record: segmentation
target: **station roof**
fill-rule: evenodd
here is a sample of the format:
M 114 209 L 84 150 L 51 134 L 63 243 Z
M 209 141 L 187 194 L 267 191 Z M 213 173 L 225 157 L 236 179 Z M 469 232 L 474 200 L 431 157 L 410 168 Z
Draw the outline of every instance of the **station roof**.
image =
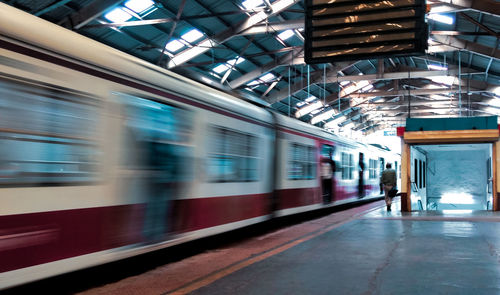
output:
M 125 52 L 183 75 L 259 104 L 270 106 L 277 111 L 315 125 L 336 130 L 348 128 L 367 133 L 404 124 L 406 117 L 443 117 L 500 115 L 500 53 L 499 49 L 500 5 L 499 0 L 428 0 L 431 9 L 427 17 L 430 28 L 429 48 L 426 55 L 310 65 L 304 64 L 304 2 L 297 0 L 172 0 L 9 0 L 1 1 Z

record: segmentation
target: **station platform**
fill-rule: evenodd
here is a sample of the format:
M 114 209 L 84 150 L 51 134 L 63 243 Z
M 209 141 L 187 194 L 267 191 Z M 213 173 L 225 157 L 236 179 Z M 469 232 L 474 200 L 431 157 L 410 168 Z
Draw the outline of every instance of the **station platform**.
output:
M 500 213 L 488 211 L 464 211 L 400 213 L 398 201 L 393 205 L 393 211 L 387 213 L 383 200 L 335 213 L 242 241 L 161 267 L 149 272 L 98 288 L 86 291 L 81 294 L 500 294 Z

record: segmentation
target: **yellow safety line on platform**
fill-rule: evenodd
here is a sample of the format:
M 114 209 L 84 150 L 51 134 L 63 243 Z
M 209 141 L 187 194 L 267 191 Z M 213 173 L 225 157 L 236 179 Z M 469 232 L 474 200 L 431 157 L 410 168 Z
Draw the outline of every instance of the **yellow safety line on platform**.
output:
M 369 210 L 356 214 L 349 218 L 343 221 L 319 230 L 315 233 L 307 234 L 303 237 L 264 253 L 247 260 L 241 262 L 208 276 L 200 281 L 196 281 L 188 286 L 182 287 L 180 289 L 172 291 L 166 294 L 177 295 L 182 295 L 187 294 L 212 283 L 215 281 L 220 279 L 243 268 L 280 253 L 297 245 L 312 239 L 346 223 L 347 223 L 361 216 L 373 211 L 382 208 L 378 206 Z

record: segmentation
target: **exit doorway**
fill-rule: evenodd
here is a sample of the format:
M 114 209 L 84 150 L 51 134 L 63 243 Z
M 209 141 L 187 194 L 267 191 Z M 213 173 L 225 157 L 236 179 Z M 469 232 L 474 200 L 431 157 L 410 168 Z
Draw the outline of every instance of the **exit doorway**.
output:
M 416 210 L 492 210 L 493 190 L 492 143 L 481 143 L 479 144 L 447 144 L 425 145 L 414 145 L 410 146 L 411 170 L 411 199 L 412 207 Z

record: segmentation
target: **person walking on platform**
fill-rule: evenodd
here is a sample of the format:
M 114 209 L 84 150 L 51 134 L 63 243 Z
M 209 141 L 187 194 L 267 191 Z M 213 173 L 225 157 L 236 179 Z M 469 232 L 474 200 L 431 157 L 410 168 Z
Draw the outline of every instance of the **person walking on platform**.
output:
M 380 181 L 380 182 L 383 186 L 385 194 L 385 200 L 387 208 L 387 211 L 391 211 L 392 198 L 389 196 L 389 192 L 392 188 L 396 186 L 396 173 L 394 169 L 392 169 L 392 167 L 391 163 L 387 163 L 386 166 L 386 170 L 384 170 L 381 176 Z

